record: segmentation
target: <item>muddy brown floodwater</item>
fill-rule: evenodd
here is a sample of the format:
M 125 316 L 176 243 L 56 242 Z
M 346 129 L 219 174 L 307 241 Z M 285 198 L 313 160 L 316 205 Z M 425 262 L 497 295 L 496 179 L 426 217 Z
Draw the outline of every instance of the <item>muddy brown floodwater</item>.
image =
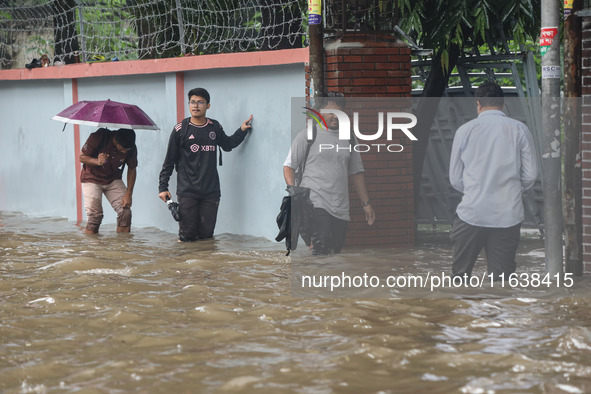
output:
M 261 238 L 221 235 L 212 240 L 187 244 L 177 244 L 175 235 L 150 228 L 137 229 L 130 235 L 119 235 L 107 225 L 100 236 L 84 236 L 74 224 L 63 219 L 27 217 L 17 213 L 0 212 L 0 392 L 5 393 L 208 393 L 227 392 L 258 393 L 591 393 L 591 340 L 590 279 L 576 278 L 571 287 L 518 284 L 520 288 L 489 286 L 472 289 L 422 289 L 380 288 L 379 295 L 359 288 L 332 294 L 326 289 L 294 289 L 295 276 L 311 266 L 305 250 L 286 258 L 283 245 Z M 322 267 L 340 267 L 351 275 L 365 268 L 384 270 L 400 275 L 440 274 L 449 271 L 450 247 L 444 244 L 403 249 L 351 251 L 319 261 Z M 544 273 L 543 242 L 534 239 L 523 241 L 518 254 L 519 273 Z

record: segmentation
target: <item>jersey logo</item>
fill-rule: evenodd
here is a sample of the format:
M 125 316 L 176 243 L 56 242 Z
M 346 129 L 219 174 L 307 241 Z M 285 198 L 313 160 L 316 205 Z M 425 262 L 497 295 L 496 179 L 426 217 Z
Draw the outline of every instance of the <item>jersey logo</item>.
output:
M 216 133 L 213 131 L 209 133 L 209 137 L 211 140 L 215 140 L 216 136 Z
M 188 140 L 195 139 L 194 135 L 192 133 L 188 139 L 190 139 Z
M 191 151 L 195 153 L 199 150 L 199 145 L 195 144 L 194 144 L 190 146 Z

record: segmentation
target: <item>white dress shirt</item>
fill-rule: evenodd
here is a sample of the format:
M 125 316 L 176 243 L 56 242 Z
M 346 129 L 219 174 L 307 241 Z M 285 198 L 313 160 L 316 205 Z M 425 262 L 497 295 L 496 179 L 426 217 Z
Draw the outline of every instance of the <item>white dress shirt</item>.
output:
M 523 123 L 508 117 L 500 110 L 487 110 L 480 113 L 477 118 L 464 124 L 457 130 L 454 138 L 450 162 L 449 177 L 452 187 L 464 194 L 456 212 L 460 219 L 469 224 L 482 227 L 507 228 L 521 223 L 524 218 L 524 210 L 522 200 L 522 193 L 534 185 L 537 175 L 536 155 L 532 135 Z

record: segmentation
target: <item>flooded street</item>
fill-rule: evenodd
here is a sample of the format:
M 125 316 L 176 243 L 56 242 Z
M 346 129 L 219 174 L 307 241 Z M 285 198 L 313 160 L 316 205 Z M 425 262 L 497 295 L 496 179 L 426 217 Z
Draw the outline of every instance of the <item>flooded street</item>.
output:
M 292 288 L 292 258 L 285 256 L 284 244 L 253 237 L 221 235 L 211 240 L 179 245 L 174 234 L 150 228 L 134 228 L 131 235 L 116 234 L 114 226 L 104 226 L 99 236 L 85 236 L 74 223 L 54 218 L 30 218 L 16 213 L 0 212 L 0 392 L 5 393 L 45 393 L 60 392 L 93 393 L 213 393 L 222 392 L 265 393 L 591 393 L 591 339 L 590 278 L 575 278 L 572 288 L 523 288 L 441 289 L 436 296 L 421 291 L 390 289 L 390 297 L 374 296 L 304 296 Z M 448 245 L 424 245 L 410 249 L 398 249 L 349 252 L 326 259 L 326 265 L 377 264 L 399 274 L 449 271 L 451 250 Z M 518 253 L 518 272 L 545 273 L 542 240 L 524 240 Z

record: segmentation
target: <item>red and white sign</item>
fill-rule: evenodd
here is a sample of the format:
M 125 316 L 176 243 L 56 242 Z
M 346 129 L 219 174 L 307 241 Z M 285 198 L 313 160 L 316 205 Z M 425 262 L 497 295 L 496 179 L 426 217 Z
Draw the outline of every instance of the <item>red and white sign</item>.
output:
M 542 55 L 544 55 L 552 44 L 554 39 L 558 34 L 558 27 L 542 27 L 541 30 L 539 42 Z
M 556 27 L 546 27 L 541 29 L 541 38 L 548 38 L 553 39 L 558 33 L 558 28 Z

